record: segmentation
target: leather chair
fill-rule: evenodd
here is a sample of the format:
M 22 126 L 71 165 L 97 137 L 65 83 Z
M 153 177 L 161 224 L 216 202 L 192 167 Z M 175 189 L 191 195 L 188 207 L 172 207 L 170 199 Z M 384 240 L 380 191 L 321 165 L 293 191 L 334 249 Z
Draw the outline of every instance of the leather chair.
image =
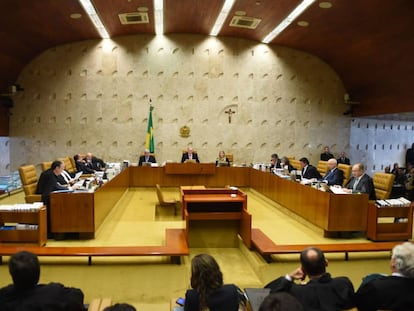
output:
M 385 200 L 389 198 L 391 193 L 395 177 L 395 175 L 390 173 L 375 172 L 373 177 L 373 181 L 376 195 L 376 198 L 381 200 Z
M 325 176 L 328 170 L 327 163 L 327 161 L 323 161 L 321 159 L 318 163 L 317 168 L 318 172 L 322 175 L 320 176 Z
M 36 169 L 34 165 L 25 165 L 27 166 L 23 166 L 19 167 L 19 172 L 23 187 L 25 194 L 25 199 L 26 203 L 42 202 L 41 195 L 39 194 L 35 194 L 36 191 L 38 179 Z
M 62 158 L 57 159 L 61 161 L 64 162 L 65 166 L 65 170 L 69 172 L 69 173 L 73 173 L 76 172 L 76 164 L 74 167 L 72 164 L 72 160 L 71 162 L 70 157 L 66 157 Z
M 49 169 L 50 167 L 51 169 L 52 162 L 50 161 L 46 161 L 48 162 L 42 162 L 41 165 L 42 171 L 45 171 Z
M 350 165 L 339 163 L 337 168 L 343 171 L 344 180 L 343 178 L 343 186 L 347 185 L 346 184 L 349 180 L 351 178 L 352 166 Z
M 156 184 L 156 189 L 157 195 L 159 202 L 158 206 L 165 207 L 173 207 L 174 209 L 174 215 L 178 214 L 177 213 L 177 204 L 178 204 L 177 200 L 173 199 L 165 199 L 159 184 Z
M 295 159 L 294 157 L 292 158 L 288 158 L 291 165 L 297 170 L 302 170 L 302 168 L 300 164 L 300 161 Z
M 234 157 L 233 159 L 233 154 L 231 153 L 226 153 L 226 157 L 227 157 L 230 163 L 230 167 L 231 166 L 233 165 Z

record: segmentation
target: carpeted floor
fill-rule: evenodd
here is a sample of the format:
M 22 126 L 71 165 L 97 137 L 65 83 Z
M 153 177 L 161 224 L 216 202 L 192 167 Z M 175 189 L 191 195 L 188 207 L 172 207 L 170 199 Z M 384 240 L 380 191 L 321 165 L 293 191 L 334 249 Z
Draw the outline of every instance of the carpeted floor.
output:
M 191 248 L 189 258 L 184 258 L 181 265 L 170 264 L 168 257 L 94 258 L 92 266 L 87 266 L 87 258 L 41 258 L 41 283 L 57 281 L 67 285 L 81 288 L 85 295 L 85 303 L 96 297 L 111 297 L 113 302 L 127 302 L 134 305 L 140 311 L 168 311 L 171 298 L 182 296 L 189 285 L 191 257 L 202 252 L 210 253 L 216 258 L 222 270 L 225 283 L 234 283 L 241 287 L 261 287 L 271 280 L 296 268 L 298 264 L 298 255 L 273 256 L 275 263 L 268 264 L 255 252 L 249 250 L 241 244 L 239 248 Z M 49 241 L 48 246 L 67 245 L 155 245 L 163 243 L 165 228 L 183 228 L 184 224 L 179 215 L 175 217 L 171 209 L 155 208 L 157 201 L 155 188 L 131 188 L 123 197 L 112 211 L 96 234 L 95 239 L 83 241 L 74 240 L 56 241 Z M 253 227 L 260 228 L 277 243 L 304 243 L 309 244 L 327 242 L 347 243 L 365 239 L 342 240 L 325 239 L 321 230 L 305 222 L 295 215 L 275 204 L 253 190 L 243 189 L 248 195 L 248 209 L 253 217 Z M 389 253 L 350 254 L 350 261 L 344 261 L 344 254 L 328 254 L 329 265 L 328 270 L 333 276 L 348 275 L 357 289 L 364 274 L 375 272 L 388 273 Z M 8 285 L 11 281 L 8 273 L 7 264 L 3 264 L 0 268 L 0 286 Z M 0 204 L 24 202 L 23 192 L 0 200 Z M 164 188 L 165 196 L 179 198 L 179 188 Z

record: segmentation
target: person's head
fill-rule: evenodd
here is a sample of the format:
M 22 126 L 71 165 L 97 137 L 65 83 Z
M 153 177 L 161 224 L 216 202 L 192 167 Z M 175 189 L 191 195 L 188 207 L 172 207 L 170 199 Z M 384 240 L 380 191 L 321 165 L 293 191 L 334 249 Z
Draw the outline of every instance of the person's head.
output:
M 340 154 L 341 159 L 342 158 L 345 158 L 346 155 L 344 151 L 343 150 Z
M 299 300 L 290 294 L 286 292 L 278 292 L 276 293 L 272 293 L 265 297 L 263 301 L 260 306 L 259 311 L 303 311 L 303 307 Z
M 329 146 L 325 146 L 323 150 L 324 150 L 324 153 L 329 153 L 330 151 L 330 150 Z
M 87 161 L 91 161 L 93 156 L 92 153 L 88 152 L 87 154 L 86 152 L 86 157 L 85 157 Z
M 393 165 L 393 169 L 398 170 L 399 166 L 398 163 L 394 163 Z
M 189 154 L 193 154 L 193 148 L 190 146 L 188 146 L 187 149 L 187 153 Z
M 36 286 L 39 280 L 40 274 L 40 265 L 38 259 L 36 255 L 30 252 L 25 251 L 21 251 L 16 253 L 11 256 L 9 263 L 9 271 L 13 281 L 15 287 L 22 290 L 32 288 Z
M 225 152 L 223 151 L 219 151 L 219 157 L 220 159 L 224 159 L 225 157 Z
M 357 163 L 352 166 L 352 176 L 356 178 L 358 178 L 364 174 L 364 169 L 365 169 L 363 164 L 361 163 Z
M 198 254 L 192 259 L 191 268 L 191 287 L 199 294 L 200 300 L 200 309 L 204 309 L 207 305 L 207 297 L 214 291 L 219 288 L 223 286 L 223 276 L 219 266 L 215 259 L 211 255 L 207 254 Z
M 285 156 L 281 158 L 281 165 L 285 166 L 286 165 L 290 165 L 289 159 Z
M 302 157 L 299 161 L 302 168 L 303 168 L 308 165 L 309 165 L 309 161 L 306 157 Z
M 308 247 L 301 252 L 300 259 L 302 267 L 304 274 L 309 276 L 310 278 L 319 276 L 326 272 L 327 261 L 323 253 L 319 248 L 315 247 Z
M 410 278 L 414 278 L 414 244 L 410 242 L 404 242 L 404 243 L 397 245 L 393 248 L 390 263 L 392 272 L 398 272 L 405 276 Z
M 384 172 L 386 173 L 390 173 L 391 172 L 390 167 L 391 166 L 387 166 L 384 168 Z
M 329 159 L 327 162 L 327 166 L 329 170 L 331 170 L 337 167 L 337 160 L 333 158 Z
M 52 161 L 51 168 L 55 175 L 60 175 L 64 169 L 65 167 L 64 162 L 63 162 L 59 160 Z
M 104 309 L 104 311 L 136 311 L 136 308 L 133 306 L 129 304 L 125 303 L 116 303 L 116 304 L 109 306 Z
M 271 155 L 271 158 L 270 163 L 272 164 L 276 164 L 278 160 L 278 155 L 275 153 Z
M 144 156 L 148 157 L 150 155 L 150 151 L 147 149 L 145 149 L 144 152 Z

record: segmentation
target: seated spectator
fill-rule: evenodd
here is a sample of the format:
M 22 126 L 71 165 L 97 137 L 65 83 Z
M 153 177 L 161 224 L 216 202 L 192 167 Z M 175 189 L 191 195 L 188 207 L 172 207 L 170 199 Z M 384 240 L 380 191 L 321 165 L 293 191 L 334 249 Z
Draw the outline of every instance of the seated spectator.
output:
M 105 308 L 103 311 L 136 311 L 136 308 L 129 304 L 125 303 L 117 303 L 113 305 Z
M 393 247 L 390 263 L 391 275 L 373 274 L 364 277 L 362 283 L 356 293 L 356 303 L 358 310 L 363 311 L 391 310 L 398 311 L 414 310 L 414 245 L 410 242 L 406 242 Z
M 337 160 L 338 165 L 339 164 L 343 164 L 350 165 L 350 159 L 346 157 L 346 155 L 344 151 L 343 150 L 340 154 L 340 156 Z
M 391 173 L 391 171 L 390 166 L 386 166 L 384 169 L 384 173 Z
M 399 167 L 398 163 L 394 163 L 391 172 L 393 174 L 397 177 L 398 173 Z
M 288 292 L 300 301 L 305 311 L 337 311 L 351 308 L 355 306 L 354 299 L 354 289 L 350 280 L 346 277 L 340 277 L 332 278 L 330 274 L 326 272 L 327 261 L 323 253 L 319 248 L 314 247 L 310 247 L 303 250 L 300 256 L 301 266 L 285 276 L 280 277 L 264 286 L 271 289 L 271 293 L 282 292 Z M 303 282 L 307 276 L 309 280 L 305 285 Z M 300 282 L 297 285 L 296 281 Z
M 286 169 L 284 170 L 288 170 L 289 173 L 293 170 L 295 169 L 290 163 L 289 159 L 285 156 L 281 158 L 280 163 L 281 168 Z
M 376 195 L 374 186 L 372 178 L 366 174 L 365 175 L 364 169 L 364 165 L 361 163 L 357 163 L 352 166 L 352 176 L 345 186 L 344 191 L 351 193 L 365 193 L 369 194 L 369 200 L 376 200 Z
M 183 153 L 181 161 L 181 163 L 184 163 L 190 161 L 194 161 L 198 163 L 200 163 L 198 156 L 196 152 L 193 152 L 193 149 L 190 145 L 187 149 L 187 152 Z
M 138 163 L 138 166 L 142 166 L 144 162 L 145 163 L 156 163 L 156 160 L 154 156 L 152 155 L 150 155 L 150 151 L 147 149 L 144 150 L 144 155 L 140 156 Z
M 216 261 L 211 255 L 205 254 L 199 254 L 192 259 L 191 268 L 191 285 L 192 289 L 187 290 L 185 297 L 184 311 L 198 311 L 203 310 L 218 311 L 237 311 L 239 307 L 239 303 L 244 300 L 244 296 L 238 287 L 233 284 L 223 285 L 223 275 Z
M 320 158 L 321 161 L 327 161 L 332 158 L 334 158 L 333 154 L 330 153 L 330 150 L 328 146 L 325 146 L 324 149 L 323 153 L 321 153 Z
M 218 157 L 215 162 L 216 166 L 230 166 L 230 162 L 228 158 L 226 156 L 224 151 L 220 151 Z
M 316 167 L 313 166 L 309 164 L 309 160 L 305 157 L 302 157 L 299 161 L 302 168 L 302 178 L 309 179 L 318 179 L 318 180 L 322 178 Z
M 103 160 L 96 157 L 91 154 L 93 153 L 88 152 L 86 155 L 86 157 L 84 159 L 86 163 L 86 166 L 95 171 L 105 171 L 105 163 Z
M 406 180 L 406 176 L 405 169 L 401 167 L 399 167 L 395 177 L 394 183 L 397 184 L 404 185 Z
M 77 155 L 74 155 L 75 165 L 76 163 L 76 169 L 78 172 L 82 171 L 84 175 L 85 174 L 94 174 L 95 171 L 92 168 L 87 166 L 85 160 L 81 158 L 79 154 L 75 154 Z
M 26 251 L 21 251 L 11 256 L 9 263 L 9 271 L 13 281 L 13 284 L 0 289 L 0 310 L 5 311 L 30 311 L 34 310 L 73 311 L 84 311 L 84 302 L 83 304 L 84 295 L 80 289 L 67 287 L 59 283 L 38 284 L 40 275 L 40 265 L 36 255 Z
M 343 171 L 337 168 L 337 160 L 333 158 L 328 160 L 327 164 L 328 168 L 327 174 L 323 177 L 323 181 L 326 181 L 329 186 L 333 185 L 337 185 L 342 186 L 344 176 L 343 175 Z
M 270 165 L 270 169 L 271 171 L 275 168 L 281 168 L 280 163 L 280 159 L 279 159 L 277 154 L 275 153 L 271 155 Z
M 414 168 L 411 168 L 410 172 L 406 175 L 405 185 L 406 193 L 405 197 L 409 200 L 412 201 L 414 200 Z
M 274 293 L 267 295 L 260 306 L 259 311 L 304 311 L 302 304 L 295 297 L 288 293 L 282 292 Z

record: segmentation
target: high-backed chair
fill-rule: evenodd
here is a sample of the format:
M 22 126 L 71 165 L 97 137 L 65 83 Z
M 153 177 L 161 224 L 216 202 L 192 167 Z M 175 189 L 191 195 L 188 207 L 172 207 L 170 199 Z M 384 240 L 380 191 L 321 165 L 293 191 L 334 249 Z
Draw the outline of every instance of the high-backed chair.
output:
M 156 184 L 156 189 L 157 195 L 159 202 L 158 206 L 165 207 L 173 207 L 174 209 L 174 215 L 178 214 L 177 213 L 177 204 L 178 204 L 177 200 L 173 199 L 165 199 L 163 194 L 161 190 L 161 188 L 159 184 Z
M 297 170 L 301 170 L 302 168 L 300 164 L 300 161 L 293 158 L 291 160 L 289 157 L 289 161 L 292 166 Z
M 65 166 L 65 170 L 69 172 L 69 173 L 73 173 L 76 172 L 76 166 L 77 165 L 73 166 L 71 161 L 69 157 L 63 157 L 65 158 L 60 158 L 59 160 L 64 162 Z
M 339 163 L 337 168 L 343 171 L 344 180 L 343 178 L 343 186 L 347 185 L 346 184 L 349 180 L 351 178 L 352 166 L 350 165 Z
M 394 174 L 388 173 L 376 172 L 375 174 L 374 172 L 373 180 L 376 196 L 377 199 L 384 200 L 388 199 L 391 193 L 395 177 L 395 175 Z
M 226 156 L 230 163 L 230 166 L 232 166 L 234 160 L 233 155 L 232 153 L 226 153 Z
M 322 161 L 321 159 L 318 163 L 317 168 L 318 172 L 322 175 L 320 176 L 325 176 L 328 170 L 327 161 Z
M 41 165 L 42 171 L 45 171 L 49 169 L 50 167 L 51 169 L 52 162 L 50 161 L 46 161 L 48 162 L 42 162 Z
M 23 187 L 25 194 L 25 199 L 26 203 L 40 202 L 42 201 L 41 196 L 40 194 L 35 194 L 36 191 L 38 179 L 36 169 L 34 165 L 25 165 L 27 166 L 22 166 L 19 168 L 19 172 Z

